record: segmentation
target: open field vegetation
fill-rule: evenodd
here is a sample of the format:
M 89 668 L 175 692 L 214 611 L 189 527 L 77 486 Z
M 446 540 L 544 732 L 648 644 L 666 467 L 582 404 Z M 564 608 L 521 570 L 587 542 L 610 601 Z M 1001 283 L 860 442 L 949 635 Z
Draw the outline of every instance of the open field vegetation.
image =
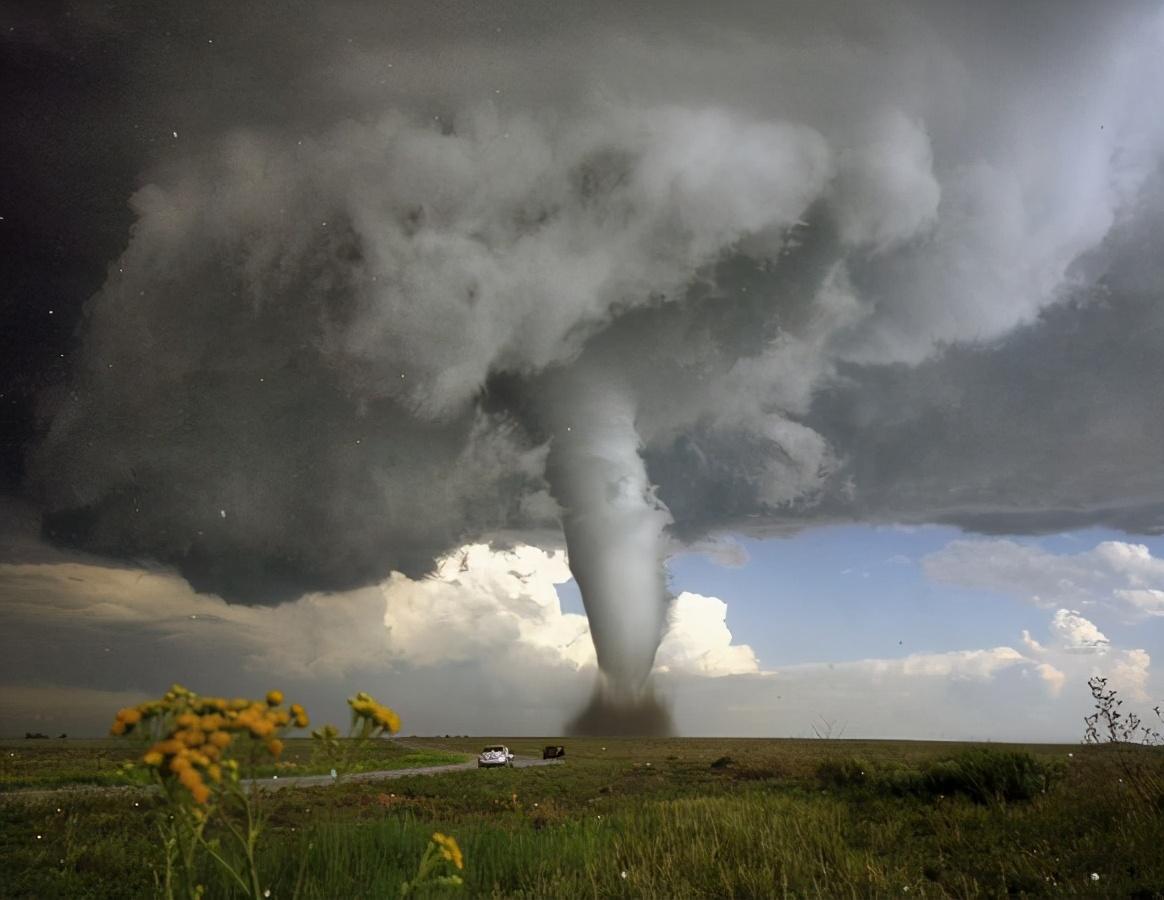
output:
M 1027 747 L 901 742 L 691 739 L 431 738 L 400 743 L 376 739 L 360 750 L 360 767 L 414 758 L 418 746 L 459 759 L 486 743 L 505 742 L 519 755 L 538 756 L 546 743 L 566 743 L 566 762 L 542 768 L 461 771 L 376 782 L 284 789 L 261 797 L 266 824 L 256 863 L 273 898 L 397 897 L 402 883 L 414 877 L 434 830 L 455 835 L 464 854 L 464 895 L 509 897 L 997 896 L 1010 894 L 1164 897 L 1164 750 L 1124 745 Z M 163 860 L 156 836 L 160 798 L 143 790 L 20 791 L 74 781 L 109 785 L 133 748 L 114 741 L 21 741 L 4 744 L 3 793 L 0 803 L 0 894 L 6 897 L 139 897 L 154 894 Z M 205 860 L 199 874 L 209 897 L 236 896 L 239 888 Z M 287 740 L 284 759 L 310 761 L 310 740 Z M 456 889 L 430 885 L 415 896 L 448 896 Z

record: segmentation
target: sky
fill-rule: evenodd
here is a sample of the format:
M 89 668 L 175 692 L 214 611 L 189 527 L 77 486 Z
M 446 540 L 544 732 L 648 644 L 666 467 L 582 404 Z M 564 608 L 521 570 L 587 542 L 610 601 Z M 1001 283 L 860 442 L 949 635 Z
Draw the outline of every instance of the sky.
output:
M 278 685 L 332 719 L 356 689 L 384 695 L 415 733 L 667 731 L 702 734 L 1077 740 L 1090 677 L 1100 673 L 1146 709 L 1159 701 L 1164 555 L 1164 268 L 1158 250 L 1164 230 L 1164 17 L 1156 3 L 769 2 L 613 4 L 368 2 L 204 4 L 195 9 L 68 0 L 9 4 L 0 12 L 0 101 L 6 169 L 22 173 L 0 189 L 0 731 L 100 732 L 110 709 L 181 681 L 206 692 L 253 693 Z
M 1039 537 L 970 537 L 949 527 L 847 525 L 808 530 L 784 539 L 734 541 L 711 552 L 682 554 L 667 566 L 677 603 L 656 660 L 655 682 L 680 734 L 971 740 L 1079 741 L 1089 704 L 1088 677 L 1106 675 L 1131 707 L 1147 712 L 1161 694 L 1161 678 L 1150 662 L 1164 654 L 1164 539 L 1129 542 L 1126 535 L 1096 529 Z M 382 585 L 337 595 L 311 595 L 278 607 L 250 607 L 195 593 L 173 572 L 117 567 L 97 559 L 0 565 L 4 616 L 4 724 L 7 732 L 101 734 L 111 707 L 142 699 L 174 679 L 210 692 L 258 694 L 275 685 L 341 725 L 346 694 L 364 687 L 393 700 L 410 734 L 557 734 L 598 674 L 580 596 L 559 548 L 554 554 L 526 545 L 502 552 L 474 544 L 452 555 L 431 578 L 417 582 L 398 574 Z M 85 679 L 69 683 L 61 674 L 79 671 Z

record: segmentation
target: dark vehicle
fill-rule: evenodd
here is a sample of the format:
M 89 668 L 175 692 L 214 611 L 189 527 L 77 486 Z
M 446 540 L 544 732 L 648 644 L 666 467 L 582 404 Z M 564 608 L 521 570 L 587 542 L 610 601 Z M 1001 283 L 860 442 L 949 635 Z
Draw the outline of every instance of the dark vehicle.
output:
M 546 745 L 543 751 L 543 759 L 549 759 L 564 758 L 566 754 L 564 746 L 558 745 Z

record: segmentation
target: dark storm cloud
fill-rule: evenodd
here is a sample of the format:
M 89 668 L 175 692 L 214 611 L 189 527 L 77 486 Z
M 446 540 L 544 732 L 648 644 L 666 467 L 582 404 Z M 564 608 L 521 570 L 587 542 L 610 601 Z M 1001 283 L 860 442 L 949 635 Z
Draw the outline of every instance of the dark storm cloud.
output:
M 1140 534 L 1164 531 L 1164 482 L 1159 463 L 1164 445 L 1164 307 L 1161 303 L 1164 269 L 1157 247 L 1164 232 L 1164 196 L 1159 175 L 1151 178 L 1139 200 L 1097 249 L 1077 261 L 1082 285 L 1004 338 L 948 345 L 919 365 L 841 365 L 818 389 L 803 423 L 822 436 L 837 455 L 830 473 L 808 504 L 791 503 L 775 520 L 757 499 L 757 472 L 781 455 L 754 437 L 694 430 L 648 452 L 651 473 L 682 534 L 696 535 L 717 527 L 740 527 L 760 534 L 778 525 L 789 530 L 817 520 L 944 522 L 982 533 L 1044 533 L 1099 524 Z
M 1164 267 L 1158 249 L 1164 230 L 1164 185 L 1157 175 L 1137 205 L 1097 251 L 1081 261 L 1096 280 L 1006 338 L 987 345 L 952 346 L 919 366 L 858 367 L 845 372 L 845 380 L 818 398 L 813 421 L 835 446 L 851 448 L 847 464 L 836 476 L 851 487 L 849 507 L 859 516 L 949 522 L 976 531 L 999 533 L 1046 532 L 1100 524 L 1140 533 L 1164 532 L 1164 474 L 1160 465 L 1164 434 L 1164 303 Z
M 39 395 L 44 416 L 26 489 L 40 500 L 55 540 L 118 558 L 150 558 L 178 567 L 196 587 L 248 602 L 370 582 L 395 569 L 416 573 L 466 538 L 551 524 L 580 485 L 545 464 L 551 443 L 571 459 L 571 408 L 600 371 L 611 409 L 586 393 L 592 421 L 626 420 L 628 429 L 584 450 L 611 461 L 611 485 L 651 484 L 681 539 L 718 529 L 778 530 L 834 518 L 941 520 L 986 529 L 1050 529 L 1084 521 L 1157 529 L 1159 422 L 1159 276 L 1148 236 L 1161 234 L 1155 195 L 1136 200 L 1159 159 L 1160 16 L 1149 5 L 1013 4 L 738 4 L 727 10 L 680 3 L 640 13 L 609 6 L 264 4 L 169 8 L 78 5 L 16 21 L 29 59 L 76 57 L 100 82 L 60 101 L 84 112 L 75 133 L 62 124 L 60 169 L 104 172 L 101 191 L 89 193 L 74 170 L 58 192 L 43 176 L 44 222 L 67 222 L 70 197 L 132 198 L 132 231 L 121 213 L 87 225 L 70 264 L 92 288 L 69 380 Z M 1091 267 L 1070 267 L 1119 221 L 1124 250 Z M 110 146 L 97 154 L 69 141 L 109 122 Z M 636 511 L 657 509 L 648 489 L 637 491 Z

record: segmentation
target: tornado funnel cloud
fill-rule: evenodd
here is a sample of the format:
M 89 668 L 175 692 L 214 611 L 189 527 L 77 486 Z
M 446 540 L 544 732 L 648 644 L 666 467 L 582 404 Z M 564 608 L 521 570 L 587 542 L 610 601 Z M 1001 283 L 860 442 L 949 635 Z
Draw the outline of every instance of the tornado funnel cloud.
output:
M 637 708 L 649 709 L 652 715 L 644 717 L 643 728 L 652 732 L 670 729 L 656 723 L 667 718 L 650 693 L 649 678 L 666 621 L 669 602 L 663 570 L 663 530 L 670 521 L 669 511 L 656 499 L 646 473 L 635 425 L 635 406 L 625 392 L 600 378 L 573 379 L 549 412 L 554 431 L 547 471 L 554 494 L 563 510 L 563 525 L 572 573 L 580 588 L 602 676 L 587 714 L 581 715 L 575 724 L 589 731 L 602 730 L 603 710 L 618 710 L 619 732 L 633 731 Z

